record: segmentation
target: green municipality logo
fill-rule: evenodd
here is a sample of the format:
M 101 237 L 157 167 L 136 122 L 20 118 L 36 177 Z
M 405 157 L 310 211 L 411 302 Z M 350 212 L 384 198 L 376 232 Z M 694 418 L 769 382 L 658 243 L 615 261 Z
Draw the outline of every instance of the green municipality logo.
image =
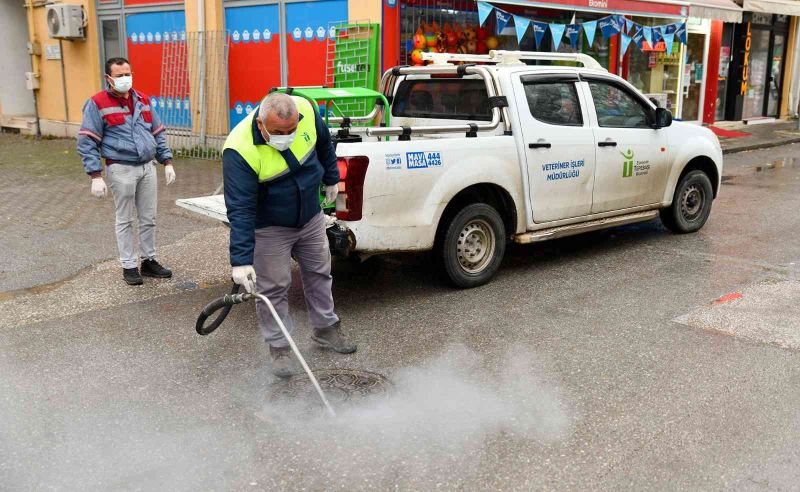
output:
M 624 158 L 623 165 L 623 170 L 622 177 L 630 177 L 633 175 L 634 165 L 634 152 L 629 148 L 626 153 L 620 152 Z
M 308 143 L 311 141 L 311 138 L 307 131 L 302 134 L 304 140 Z

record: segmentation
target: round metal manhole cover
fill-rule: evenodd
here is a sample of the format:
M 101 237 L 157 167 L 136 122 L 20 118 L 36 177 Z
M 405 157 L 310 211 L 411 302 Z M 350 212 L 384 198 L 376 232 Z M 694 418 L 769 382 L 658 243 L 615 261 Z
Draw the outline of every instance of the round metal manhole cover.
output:
M 382 375 L 369 371 L 346 369 L 318 369 L 313 372 L 331 405 L 336 408 L 359 405 L 364 402 L 387 397 L 393 387 L 392 382 Z M 303 372 L 273 385 L 268 394 L 268 400 L 272 402 L 288 402 L 300 404 L 310 410 L 321 409 L 323 405 L 308 375 Z

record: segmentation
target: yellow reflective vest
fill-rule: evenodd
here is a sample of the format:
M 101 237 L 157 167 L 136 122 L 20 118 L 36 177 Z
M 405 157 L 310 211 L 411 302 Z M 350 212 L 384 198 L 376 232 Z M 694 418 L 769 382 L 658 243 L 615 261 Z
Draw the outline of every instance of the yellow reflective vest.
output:
M 268 145 L 254 145 L 252 132 L 253 120 L 257 115 L 257 111 L 255 110 L 237 124 L 226 139 L 223 149 L 232 149 L 239 153 L 258 176 L 259 182 L 263 183 L 271 181 L 281 177 L 290 171 L 289 166 L 279 151 Z M 297 106 L 299 114 L 303 115 L 298 124 L 295 138 L 289 149 L 301 166 L 314 152 L 317 140 L 314 109 L 308 101 L 300 97 L 291 96 Z

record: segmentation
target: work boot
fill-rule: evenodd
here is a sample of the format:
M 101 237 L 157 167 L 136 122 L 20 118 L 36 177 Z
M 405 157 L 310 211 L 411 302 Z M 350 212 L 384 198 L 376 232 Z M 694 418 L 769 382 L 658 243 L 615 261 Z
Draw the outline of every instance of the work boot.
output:
M 138 268 L 134 267 L 135 268 L 123 268 L 123 278 L 128 285 L 142 285 L 143 281 Z
M 311 337 L 313 341 L 320 345 L 321 347 L 330 349 L 338 353 L 347 354 L 354 353 L 357 349 L 357 345 L 347 340 L 340 330 L 340 320 L 334 324 L 325 328 L 314 328 L 313 333 Z
M 172 278 L 172 271 L 166 268 L 161 265 L 154 259 L 144 259 L 141 264 L 141 274 L 145 276 L 157 278 Z
M 285 347 L 276 347 L 270 346 L 270 354 L 273 374 L 278 377 L 283 378 L 289 378 L 295 371 L 292 363 L 291 352 L 291 348 L 287 346 Z

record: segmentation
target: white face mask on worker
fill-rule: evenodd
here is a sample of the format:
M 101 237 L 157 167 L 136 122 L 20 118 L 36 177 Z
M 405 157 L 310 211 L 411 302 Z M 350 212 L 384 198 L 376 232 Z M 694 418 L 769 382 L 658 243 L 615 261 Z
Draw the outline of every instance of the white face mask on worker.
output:
M 267 140 L 267 144 L 279 151 L 283 151 L 289 148 L 293 142 L 296 135 L 296 131 L 288 135 L 272 135 L 267 131 L 265 130 L 266 133 L 265 140 Z
M 132 85 L 132 75 L 123 76 L 116 78 L 112 78 L 113 82 L 113 86 L 114 90 L 120 93 L 126 93 L 131 89 Z

